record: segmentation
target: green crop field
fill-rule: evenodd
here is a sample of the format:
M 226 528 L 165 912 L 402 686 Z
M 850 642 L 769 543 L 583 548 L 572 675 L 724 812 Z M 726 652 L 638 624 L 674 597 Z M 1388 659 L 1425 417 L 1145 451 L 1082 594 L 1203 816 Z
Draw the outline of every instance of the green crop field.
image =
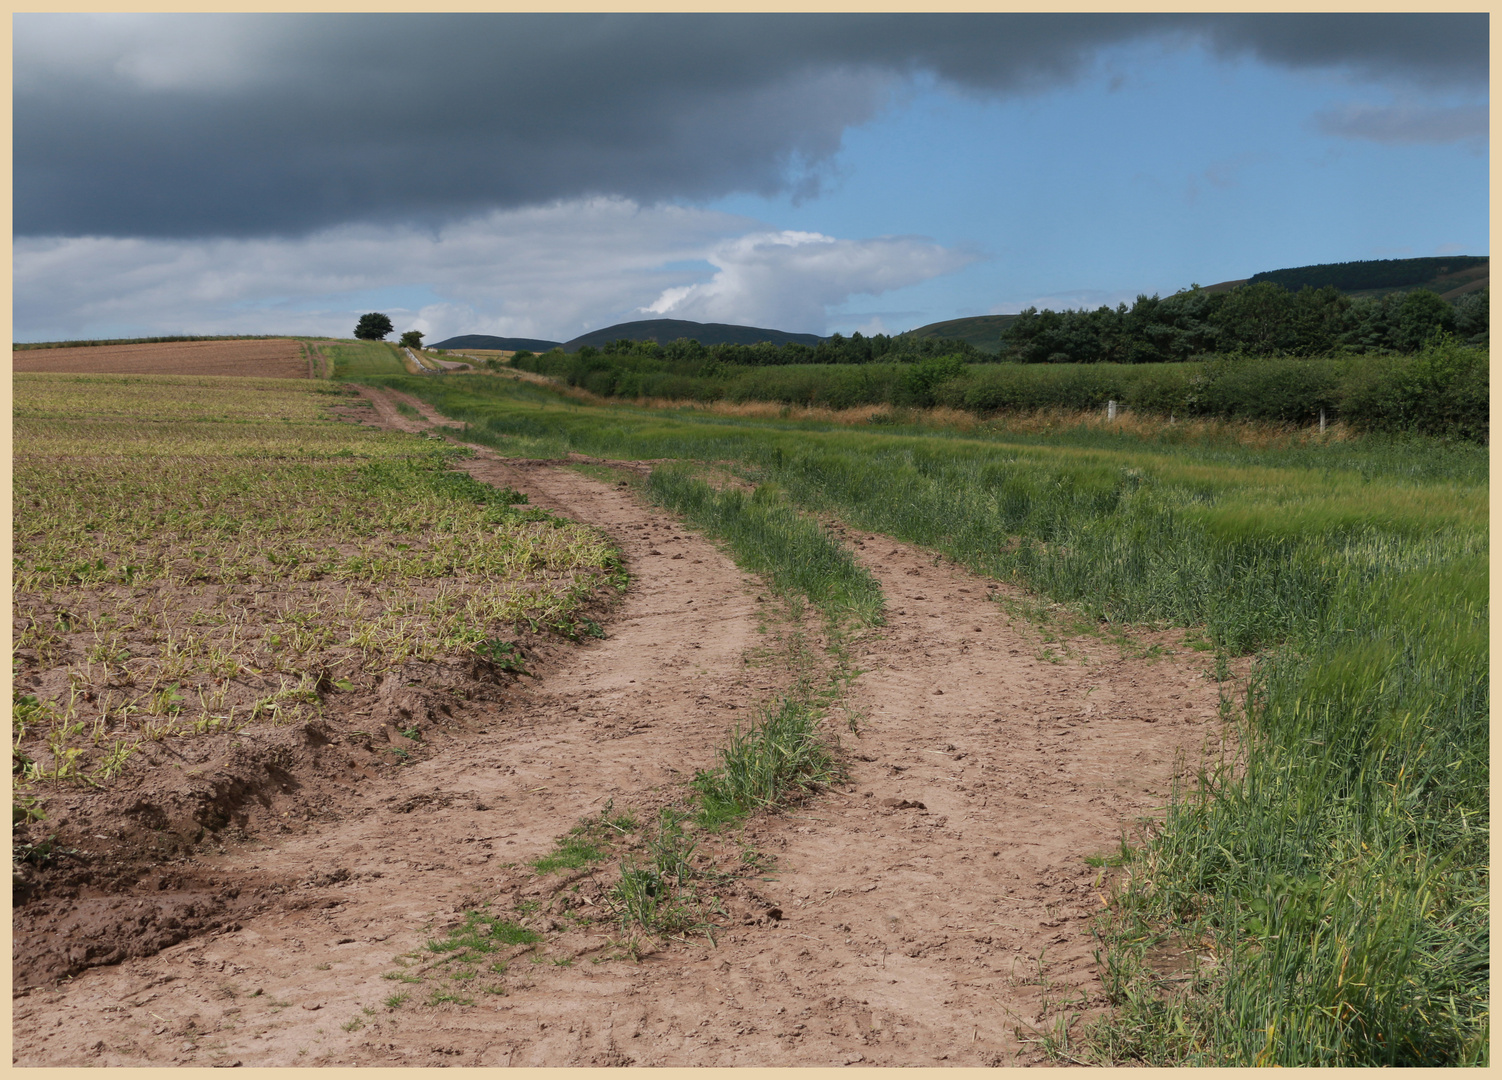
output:
M 236 730 L 247 722 L 284 723 L 318 714 L 326 695 L 366 690 L 405 661 L 462 660 L 528 626 L 572 630 L 581 604 L 616 565 L 614 550 L 595 530 L 519 505 L 520 496 L 483 485 L 449 468 L 459 452 L 430 441 L 336 421 L 328 410 L 352 403 L 350 396 L 326 382 L 178 376 L 17 375 L 14 379 L 13 552 L 15 670 L 13 756 L 18 785 L 106 781 L 121 773 L 140 740 Z
M 406 371 L 397 346 L 383 341 L 340 341 L 321 342 L 322 352 L 333 362 L 333 378 L 343 378 L 402 373 Z
M 1239 656 L 1255 658 L 1247 698 L 1226 704 L 1227 721 L 1238 725 L 1240 754 L 1177 795 L 1150 843 L 1122 853 L 1124 875 L 1102 929 L 1115 1019 L 1093 1036 L 1091 1051 L 1110 1061 L 1252 1065 L 1441 1065 L 1484 1061 L 1488 1034 L 1488 461 L 1482 445 L 1384 437 L 1260 448 L 1226 439 L 1157 438 L 1084 426 L 1043 434 L 945 431 L 897 425 L 864 428 L 582 404 L 540 388 L 479 376 L 379 378 L 470 424 L 468 438 L 525 456 L 577 453 L 709 463 L 776 490 L 791 506 L 930 547 L 987 576 L 1024 585 L 1111 629 L 1154 623 L 1202 628 L 1222 668 Z M 1209 974 L 1178 990 L 1152 980 L 1140 963 L 1144 948 L 1166 937 L 1194 944 L 1214 960 Z

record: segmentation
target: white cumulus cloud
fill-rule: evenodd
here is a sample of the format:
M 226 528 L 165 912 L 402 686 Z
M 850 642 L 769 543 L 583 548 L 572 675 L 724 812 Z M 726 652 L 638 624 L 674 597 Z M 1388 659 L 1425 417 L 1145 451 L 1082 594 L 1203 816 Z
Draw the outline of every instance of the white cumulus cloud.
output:
M 912 285 L 963 268 L 978 257 L 969 253 L 943 247 L 923 237 L 891 236 L 860 240 L 844 240 L 813 232 L 783 230 L 753 233 L 725 240 L 703 256 L 716 270 L 708 281 L 667 288 L 642 313 L 708 322 L 737 322 L 802 332 L 823 332 L 829 309 L 856 295 L 875 295 Z
M 180 333 L 287 333 L 349 336 L 360 313 L 380 309 L 402 329 L 422 329 L 430 341 L 465 332 L 565 340 L 589 330 L 658 313 L 693 319 L 751 324 L 802 332 L 825 332 L 828 309 L 855 294 L 884 292 L 958 269 L 974 258 L 914 236 L 848 240 L 808 233 L 780 232 L 750 218 L 681 206 L 644 206 L 622 198 L 595 198 L 482 214 L 429 231 L 415 226 L 345 225 L 298 238 L 152 239 L 89 236 L 17 238 L 13 247 L 15 339 L 36 340 Z

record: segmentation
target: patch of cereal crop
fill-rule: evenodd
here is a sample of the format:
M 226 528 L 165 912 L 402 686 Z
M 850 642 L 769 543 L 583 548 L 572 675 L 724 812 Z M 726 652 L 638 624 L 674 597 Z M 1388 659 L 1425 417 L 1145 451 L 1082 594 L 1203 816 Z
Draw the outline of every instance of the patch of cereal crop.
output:
M 534 510 L 450 467 L 461 450 L 337 421 L 329 410 L 345 401 L 339 388 L 310 381 L 217 378 L 16 375 L 13 492 L 14 762 L 22 780 L 109 779 L 120 772 L 141 738 L 232 729 L 249 722 L 289 722 L 317 716 L 327 693 L 368 688 L 407 662 L 465 659 L 526 629 L 578 634 L 576 612 L 617 564 L 615 551 L 596 530 Z

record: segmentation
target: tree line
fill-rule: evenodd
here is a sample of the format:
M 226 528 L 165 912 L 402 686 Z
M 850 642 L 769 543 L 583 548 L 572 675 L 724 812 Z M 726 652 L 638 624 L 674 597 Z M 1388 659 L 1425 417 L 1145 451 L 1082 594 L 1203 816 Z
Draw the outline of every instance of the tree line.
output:
M 1196 286 L 1167 297 L 1139 295 L 1133 305 L 1056 311 L 1031 307 L 1022 312 L 1001 334 L 1001 359 L 1026 363 L 1144 363 L 1175 362 L 1209 354 L 1234 353 L 1256 356 L 1319 356 L 1374 353 L 1412 353 L 1443 334 L 1453 334 L 1467 345 L 1487 346 L 1489 303 L 1487 287 L 1459 298 L 1453 305 L 1431 291 L 1422 289 L 1370 298 L 1352 298 L 1332 286 L 1291 291 L 1274 282 L 1264 281 L 1213 294 Z
M 599 356 L 661 362 L 667 365 L 715 363 L 742 366 L 770 366 L 800 364 L 858 364 L 884 362 L 914 362 L 938 356 L 959 356 L 964 360 L 979 361 L 991 358 L 963 340 L 938 338 L 921 340 L 882 334 L 866 336 L 856 332 L 848 337 L 836 333 L 812 346 L 796 342 L 779 345 L 769 342 L 750 344 L 704 344 L 695 339 L 681 338 L 662 344 L 654 340 L 617 339 L 600 347 L 584 346 L 572 355 L 585 362 Z
M 957 357 L 931 357 L 912 363 L 737 365 L 713 360 L 674 363 L 621 353 L 566 354 L 557 349 L 541 355 L 518 353 L 512 360 L 517 367 L 556 378 L 604 397 L 689 401 L 772 402 L 842 409 L 884 404 L 909 408 L 941 406 L 988 416 L 1044 410 L 1083 411 L 1101 409 L 1109 400 L 1136 412 L 1169 418 L 1212 417 L 1296 424 L 1315 423 L 1322 412 L 1361 431 L 1405 432 L 1485 443 L 1488 437 L 1489 375 L 1486 351 L 1462 346 L 1453 337 L 1437 340 L 1416 353 L 1311 357 L 1226 355 L 1175 364 L 1056 364 L 966 363 Z

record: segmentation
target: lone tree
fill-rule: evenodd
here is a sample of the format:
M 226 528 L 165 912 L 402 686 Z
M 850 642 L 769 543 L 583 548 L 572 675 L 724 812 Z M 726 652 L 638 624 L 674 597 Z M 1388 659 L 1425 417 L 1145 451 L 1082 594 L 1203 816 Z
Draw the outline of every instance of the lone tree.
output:
M 416 330 L 410 330 L 403 333 L 400 339 L 400 344 L 405 347 L 413 349 L 422 349 L 422 344 L 423 332 Z
M 395 329 L 390 319 L 386 314 L 373 312 L 361 316 L 354 331 L 354 336 L 359 339 L 372 340 L 382 340 Z

